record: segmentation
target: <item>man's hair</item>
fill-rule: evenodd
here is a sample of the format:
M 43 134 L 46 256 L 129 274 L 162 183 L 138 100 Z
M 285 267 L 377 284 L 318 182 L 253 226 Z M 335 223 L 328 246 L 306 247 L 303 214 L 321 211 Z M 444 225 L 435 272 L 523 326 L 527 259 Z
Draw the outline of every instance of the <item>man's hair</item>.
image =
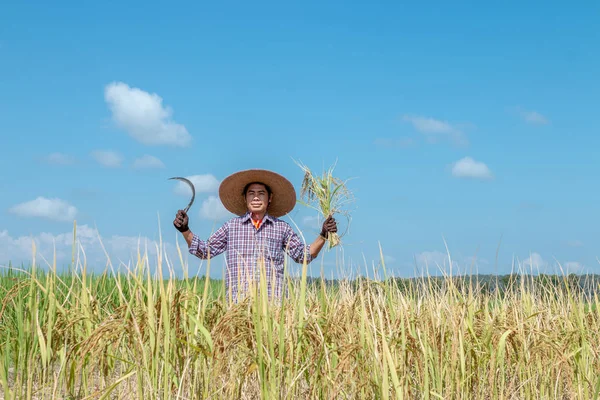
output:
M 251 182 L 246 185 L 243 190 L 243 196 L 246 196 L 248 188 L 253 184 L 258 184 L 263 185 L 266 189 L 268 193 L 269 197 L 272 193 L 272 192 L 269 186 L 261 182 Z

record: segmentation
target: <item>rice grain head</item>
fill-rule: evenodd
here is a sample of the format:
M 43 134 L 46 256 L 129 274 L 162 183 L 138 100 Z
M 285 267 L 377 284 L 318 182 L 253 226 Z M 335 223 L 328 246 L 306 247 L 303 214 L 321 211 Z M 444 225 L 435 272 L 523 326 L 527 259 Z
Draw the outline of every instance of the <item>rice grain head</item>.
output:
M 308 166 L 296 161 L 294 162 L 305 172 L 301 186 L 300 198 L 298 203 L 315 210 L 325 219 L 336 214 L 344 215 L 350 222 L 350 214 L 348 210 L 344 209 L 344 206 L 354 201 L 354 197 L 352 193 L 345 184 L 348 182 L 334 176 L 335 164 L 320 175 L 320 176 L 313 173 Z M 328 248 L 330 249 L 341 244 L 341 235 L 337 233 L 332 233 L 328 235 Z

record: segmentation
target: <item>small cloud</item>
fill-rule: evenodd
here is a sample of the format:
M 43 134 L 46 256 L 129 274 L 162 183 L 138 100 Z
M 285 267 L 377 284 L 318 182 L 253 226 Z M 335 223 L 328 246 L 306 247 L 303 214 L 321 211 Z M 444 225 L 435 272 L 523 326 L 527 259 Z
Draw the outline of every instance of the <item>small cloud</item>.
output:
M 43 158 L 44 161 L 49 164 L 56 165 L 70 165 L 74 163 L 75 159 L 72 157 L 62 153 L 56 152 L 48 155 Z
M 223 205 L 218 197 L 210 195 L 206 200 L 204 200 L 200 208 L 200 214 L 201 218 L 214 221 L 220 221 L 233 216 Z
M 106 167 L 112 168 L 116 168 L 121 166 L 122 160 L 122 156 L 116 152 L 110 151 L 97 150 L 97 151 L 92 152 L 92 157 L 100 164 Z
M 491 264 L 486 258 L 481 258 L 472 255 L 464 256 L 460 254 L 450 254 L 434 250 L 436 251 L 424 251 L 415 255 L 415 260 L 417 267 L 425 273 L 426 272 L 430 273 L 439 272 L 455 275 L 469 274 L 477 271 L 480 266 L 485 266 Z M 452 269 L 449 268 L 451 264 Z
M 75 262 L 80 268 L 85 261 L 89 271 L 100 272 L 107 264 L 106 252 L 116 269 L 120 269 L 119 261 L 136 264 L 138 250 L 143 253 L 147 251 L 150 259 L 157 257 L 157 247 L 164 251 L 163 257 L 177 257 L 177 250 L 174 244 L 163 241 L 162 245 L 149 237 L 137 236 L 114 235 L 102 237 L 97 230 L 86 225 L 78 225 L 76 232 Z M 0 265 L 11 262 L 15 265 L 32 263 L 32 240 L 36 245 L 36 262 L 43 266 L 46 260 L 51 263 L 55 254 L 57 268 L 71 264 L 74 238 L 72 229 L 62 233 L 40 232 L 23 236 L 13 236 L 6 230 L 0 230 Z
M 442 264 L 448 261 L 447 254 L 441 252 L 437 251 L 426 251 L 416 254 L 415 257 L 418 264 Z
M 136 169 L 144 169 L 161 168 L 165 167 L 164 163 L 156 157 L 149 155 L 145 155 L 135 160 L 133 166 Z
M 16 205 L 9 209 L 10 213 L 23 217 L 32 217 L 43 218 L 56 221 L 72 221 L 75 217 L 77 213 L 77 208 L 58 198 L 49 199 L 44 197 L 39 197 L 34 200 L 26 202 Z
M 441 251 L 426 251 L 419 253 L 415 255 L 415 260 L 418 267 L 426 273 L 433 273 L 433 271 L 439 272 L 450 273 L 448 254 L 440 252 Z M 452 259 L 453 272 L 455 272 L 458 265 L 456 261 Z
M 384 138 L 379 138 L 375 139 L 374 144 L 379 147 L 390 148 L 405 148 L 409 147 L 414 144 L 414 140 L 412 138 L 408 138 L 403 138 L 396 139 Z
M 534 252 L 527 258 L 521 263 L 524 267 L 536 269 L 544 269 L 548 266 L 548 262 L 543 259 L 542 256 L 538 253 Z
M 563 269 L 566 274 L 575 273 L 579 273 L 583 271 L 584 267 L 580 262 L 574 261 L 568 261 L 563 264 Z
M 452 175 L 458 178 L 485 179 L 484 180 L 492 179 L 493 175 L 487 165 L 482 162 L 476 161 L 470 157 L 466 157 L 453 164 L 452 169 Z
M 403 120 L 410 122 L 417 131 L 425 135 L 429 143 L 437 143 L 440 138 L 447 138 L 456 144 L 461 145 L 467 145 L 468 141 L 463 131 L 456 126 L 447 122 L 427 117 L 404 115 Z
M 577 274 L 583 272 L 586 266 L 577 261 L 573 261 L 559 262 L 558 260 L 554 260 L 554 262 L 549 262 L 542 257 L 539 253 L 533 252 L 521 263 L 521 267 L 528 270 L 532 270 L 533 272 L 557 274 L 569 274 L 573 273 Z
M 186 176 L 186 178 L 192 182 L 195 188 L 196 193 L 213 193 L 218 191 L 219 186 L 220 182 L 211 174 L 203 174 L 199 175 Z M 184 196 L 191 196 L 192 193 L 190 188 L 185 182 L 179 181 L 178 182 L 175 188 L 175 193 Z
M 519 110 L 519 112 L 521 116 L 526 122 L 537 125 L 545 125 L 549 124 L 549 120 L 546 117 L 539 113 L 535 111 L 531 111 Z
M 122 82 L 113 82 L 105 87 L 105 100 L 112 114 L 113 120 L 117 126 L 125 131 L 137 141 L 146 145 L 168 145 L 182 147 L 190 145 L 192 137 L 184 126 L 171 120 L 173 112 L 171 108 L 163 106 L 163 99 L 155 93 L 151 94 L 138 88 L 133 88 Z
M 467 256 L 463 258 L 463 264 L 468 268 L 475 267 L 479 265 L 488 265 L 490 264 L 489 260 L 488 260 L 484 258 L 479 258 L 476 256 Z

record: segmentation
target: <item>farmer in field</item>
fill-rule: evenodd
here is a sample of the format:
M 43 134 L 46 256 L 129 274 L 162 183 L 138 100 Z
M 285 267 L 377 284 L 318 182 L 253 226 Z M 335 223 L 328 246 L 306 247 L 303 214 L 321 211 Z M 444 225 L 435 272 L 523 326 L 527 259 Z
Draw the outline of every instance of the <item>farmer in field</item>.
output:
M 246 295 L 252 282 L 258 287 L 262 267 L 269 298 L 281 298 L 283 286 L 285 252 L 297 263 L 309 263 L 316 258 L 326 241 L 329 234 L 337 232 L 336 220 L 331 216 L 324 221 L 320 234 L 311 244 L 305 245 L 289 224 L 279 218 L 290 212 L 296 204 L 296 193 L 294 187 L 287 179 L 276 173 L 265 170 L 246 170 L 231 175 L 222 182 L 219 189 L 219 196 L 226 209 L 237 215 L 222 226 L 205 241 L 201 239 L 189 229 L 187 213 L 179 209 L 174 221 L 175 228 L 181 232 L 188 245 L 190 254 L 202 259 L 213 258 L 226 251 L 226 281 L 227 297 L 236 302 Z

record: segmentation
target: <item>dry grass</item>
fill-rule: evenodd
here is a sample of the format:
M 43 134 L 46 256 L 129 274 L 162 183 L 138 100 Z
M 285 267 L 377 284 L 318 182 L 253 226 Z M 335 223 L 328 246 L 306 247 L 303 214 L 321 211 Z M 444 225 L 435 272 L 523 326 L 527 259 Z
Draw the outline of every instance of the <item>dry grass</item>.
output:
M 0 287 L 0 381 L 4 398 L 27 398 L 238 399 L 307 399 L 317 398 L 354 399 L 441 399 L 597 399 L 600 388 L 600 321 L 598 296 L 587 297 L 569 285 L 566 278 L 554 286 L 527 284 L 526 279 L 499 292 L 489 292 L 468 280 L 460 282 L 447 278 L 439 284 L 428 278 L 398 284 L 398 280 L 368 280 L 342 281 L 336 286 L 306 283 L 306 265 L 301 280 L 289 280 L 290 296 L 277 305 L 267 300 L 261 290 L 238 305 L 227 305 L 219 283 L 206 285 L 204 280 L 156 279 L 151 275 L 148 258 L 140 256 L 133 271 L 126 275 L 106 274 L 92 277 L 83 264 L 70 275 L 33 271 L 4 273 Z M 167 261 L 159 257 L 157 275 L 162 276 L 162 267 Z
M 348 188 L 346 181 L 334 176 L 335 164 L 320 175 L 314 174 L 309 167 L 299 162 L 295 162 L 302 170 L 304 174 L 303 180 L 301 186 L 301 191 L 299 203 L 318 212 L 324 219 L 337 214 L 344 216 L 350 221 L 350 212 L 346 207 L 355 200 L 353 194 Z M 329 250 L 341 244 L 341 237 L 344 236 L 337 233 L 329 233 L 327 242 Z

